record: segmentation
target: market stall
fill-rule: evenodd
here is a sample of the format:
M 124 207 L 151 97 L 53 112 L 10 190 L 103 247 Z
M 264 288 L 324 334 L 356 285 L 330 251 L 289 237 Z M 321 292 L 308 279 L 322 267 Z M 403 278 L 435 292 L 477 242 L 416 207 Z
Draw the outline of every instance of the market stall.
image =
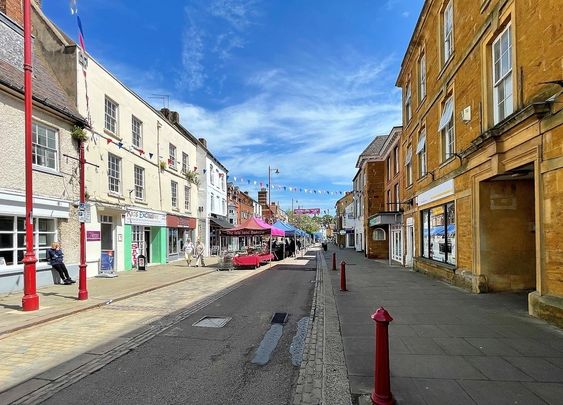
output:
M 261 245 L 260 247 L 248 248 L 246 251 L 235 254 L 232 260 L 234 267 L 250 267 L 257 268 L 263 263 L 271 261 L 274 257 L 272 253 L 272 237 L 285 237 L 285 231 L 270 225 L 260 219 L 255 217 L 251 217 L 244 223 L 234 228 L 226 230 L 222 230 L 222 233 L 229 236 L 269 236 L 269 247 Z

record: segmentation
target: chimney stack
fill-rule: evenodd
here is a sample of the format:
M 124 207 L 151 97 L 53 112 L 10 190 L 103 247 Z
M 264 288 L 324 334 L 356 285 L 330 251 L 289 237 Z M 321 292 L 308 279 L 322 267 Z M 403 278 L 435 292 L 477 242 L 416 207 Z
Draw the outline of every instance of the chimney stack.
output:
M 258 200 L 259 204 L 263 206 L 267 206 L 267 190 L 264 188 L 262 188 L 258 193 Z
M 23 0 L 0 0 L 0 11 L 16 22 L 23 27 Z
M 199 139 L 200 143 L 202 143 L 205 148 L 207 148 L 207 142 L 205 138 L 199 138 L 198 141 Z

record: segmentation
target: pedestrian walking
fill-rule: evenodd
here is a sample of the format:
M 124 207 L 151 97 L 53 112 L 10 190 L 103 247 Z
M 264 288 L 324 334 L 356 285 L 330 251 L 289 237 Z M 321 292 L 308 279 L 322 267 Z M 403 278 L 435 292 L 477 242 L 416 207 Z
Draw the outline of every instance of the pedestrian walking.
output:
M 193 259 L 194 251 L 194 246 L 190 239 L 188 239 L 187 242 L 184 247 L 184 254 L 188 267 L 191 266 L 191 263 Z
M 76 283 L 70 277 L 68 271 L 64 263 L 64 254 L 61 248 L 61 243 L 53 242 L 50 249 L 47 250 L 46 257 L 48 262 L 59 274 L 65 285 Z
M 195 267 L 199 267 L 200 265 L 205 268 L 204 257 L 204 253 L 205 247 L 201 240 L 198 240 L 196 245 L 195 248 L 195 252 L 196 262 Z

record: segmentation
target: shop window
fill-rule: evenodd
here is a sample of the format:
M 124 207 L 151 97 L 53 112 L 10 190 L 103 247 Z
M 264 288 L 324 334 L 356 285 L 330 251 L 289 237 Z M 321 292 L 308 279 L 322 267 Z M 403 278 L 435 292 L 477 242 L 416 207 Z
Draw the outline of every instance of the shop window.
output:
M 23 217 L 9 216 L 0 216 L 0 268 L 17 264 L 21 264 L 25 253 L 25 221 Z M 33 237 L 36 256 L 40 262 L 46 261 L 46 252 L 53 242 L 57 241 L 57 232 L 56 219 L 40 218 L 34 218 Z
M 384 229 L 380 228 L 375 228 L 372 234 L 373 241 L 381 241 L 386 240 L 386 234 Z
M 176 228 L 169 228 L 168 231 L 168 254 L 170 255 L 177 254 L 178 252 L 178 229 Z
M 455 204 L 452 202 L 422 211 L 421 217 L 422 223 L 422 233 L 421 237 L 422 243 L 422 256 L 437 261 L 454 265 L 456 264 L 456 242 L 455 237 L 456 233 L 455 216 Z

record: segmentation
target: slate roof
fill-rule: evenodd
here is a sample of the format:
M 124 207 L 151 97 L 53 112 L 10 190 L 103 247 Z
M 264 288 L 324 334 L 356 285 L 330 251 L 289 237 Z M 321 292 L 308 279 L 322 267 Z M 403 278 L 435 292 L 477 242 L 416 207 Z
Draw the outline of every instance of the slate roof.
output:
M 65 115 L 72 121 L 86 124 L 86 119 L 82 117 L 58 81 L 55 75 L 48 64 L 42 57 L 39 47 L 35 46 L 33 52 L 33 74 L 32 78 L 33 94 L 33 100 L 41 103 Z M 0 84 L 20 93 L 23 95 L 23 87 L 24 77 L 23 68 L 17 67 L 17 64 L 4 59 L 0 58 Z M 15 41 L 9 41 L 2 44 L 5 46 L 10 46 L 13 48 L 6 50 L 7 52 L 14 51 L 19 51 L 22 46 Z M 4 15 L 0 20 L 0 24 L 8 25 Z
M 362 153 L 359 155 L 356 166 L 359 169 L 361 160 L 365 158 L 375 158 L 380 157 L 380 152 L 388 137 L 388 135 L 380 135 L 375 137 Z

